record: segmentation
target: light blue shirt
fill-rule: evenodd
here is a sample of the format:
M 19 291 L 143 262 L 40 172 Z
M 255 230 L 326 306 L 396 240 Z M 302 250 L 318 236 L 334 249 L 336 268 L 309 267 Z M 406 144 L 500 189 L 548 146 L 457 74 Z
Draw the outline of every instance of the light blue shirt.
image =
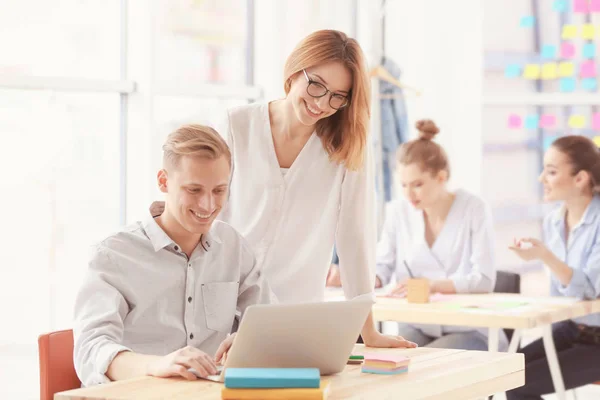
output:
M 571 281 L 567 286 L 563 286 L 553 274 L 551 280 L 551 296 L 559 296 L 574 297 L 587 300 L 595 299 L 600 297 L 600 196 L 595 195 L 588 206 L 580 222 L 572 229 L 567 242 L 565 238 L 565 209 L 561 207 L 553 211 L 545 218 L 543 226 L 544 240 L 546 245 L 551 252 L 563 262 L 573 269 L 573 275 Z M 600 326 L 600 313 L 574 319 L 575 322 L 589 325 Z

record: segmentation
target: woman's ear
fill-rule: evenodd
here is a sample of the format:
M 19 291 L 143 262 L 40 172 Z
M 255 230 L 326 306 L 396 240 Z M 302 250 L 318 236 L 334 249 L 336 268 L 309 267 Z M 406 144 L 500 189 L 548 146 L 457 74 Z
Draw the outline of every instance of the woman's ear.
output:
M 575 183 L 576 187 L 582 191 L 583 191 L 587 188 L 591 188 L 592 186 L 592 181 L 591 176 L 589 172 L 584 170 L 580 170 L 575 176 Z
M 440 170 L 437 174 L 437 178 L 438 182 L 442 183 L 446 183 L 448 180 L 449 176 L 448 171 L 444 170 Z

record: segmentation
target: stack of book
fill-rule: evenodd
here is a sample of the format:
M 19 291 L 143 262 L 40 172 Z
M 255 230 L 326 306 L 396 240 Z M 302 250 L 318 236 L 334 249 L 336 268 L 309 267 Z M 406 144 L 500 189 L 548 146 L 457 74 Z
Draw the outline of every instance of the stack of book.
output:
M 267 400 L 276 399 L 291 399 L 322 400 L 327 398 L 329 384 L 321 382 L 319 369 L 313 368 L 228 368 L 225 372 L 225 386 L 222 390 L 222 399 L 229 400 L 263 399 Z
M 368 373 L 390 375 L 394 375 L 404 373 L 408 371 L 408 366 L 410 362 L 409 358 L 397 354 L 375 353 L 365 354 L 361 370 L 364 373 Z

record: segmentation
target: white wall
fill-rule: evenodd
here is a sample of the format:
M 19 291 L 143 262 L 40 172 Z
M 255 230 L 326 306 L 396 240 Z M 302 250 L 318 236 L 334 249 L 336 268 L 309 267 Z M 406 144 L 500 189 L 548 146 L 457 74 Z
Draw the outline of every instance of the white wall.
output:
M 478 0 L 462 0 L 458 2 L 443 0 L 416 1 L 412 0 L 388 0 L 386 8 L 385 45 L 386 55 L 394 60 L 403 70 L 402 82 L 419 89 L 424 93 L 419 97 L 406 95 L 411 128 L 417 119 L 426 117 L 435 120 L 442 130 L 438 141 L 448 152 L 452 170 L 451 185 L 462 187 L 475 193 L 480 193 L 481 179 L 480 170 L 482 158 L 482 133 L 481 108 L 483 55 L 482 24 L 482 2 Z

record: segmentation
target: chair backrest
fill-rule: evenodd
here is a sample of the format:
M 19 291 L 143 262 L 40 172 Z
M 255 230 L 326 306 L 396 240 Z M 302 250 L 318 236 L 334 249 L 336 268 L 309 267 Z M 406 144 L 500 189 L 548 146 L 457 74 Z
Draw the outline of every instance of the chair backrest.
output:
M 520 293 L 520 278 L 521 278 L 519 274 L 505 271 L 497 271 L 496 276 L 496 282 L 494 290 L 495 293 Z M 513 335 L 514 330 L 510 329 L 503 329 L 508 339 L 509 343 Z
M 497 271 L 496 276 L 496 282 L 494 292 L 499 293 L 520 293 L 520 274 L 504 271 Z
M 38 340 L 40 378 L 40 400 L 53 400 L 54 394 L 62 391 L 79 388 L 81 384 L 76 374 L 73 361 L 73 334 L 72 330 L 63 330 L 40 335 Z

